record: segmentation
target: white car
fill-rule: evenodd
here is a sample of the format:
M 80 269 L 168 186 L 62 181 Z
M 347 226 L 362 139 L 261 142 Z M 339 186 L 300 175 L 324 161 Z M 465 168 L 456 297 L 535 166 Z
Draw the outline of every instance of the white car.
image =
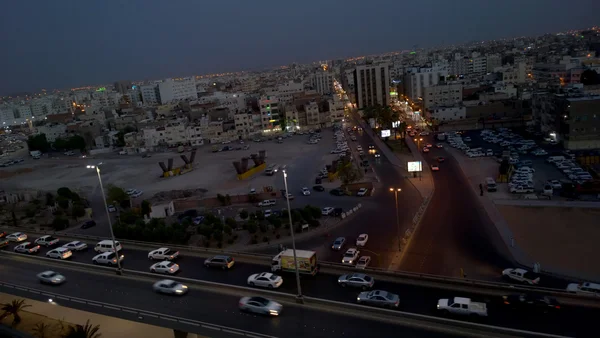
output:
M 150 267 L 150 271 L 154 273 L 174 274 L 178 272 L 179 270 L 179 265 L 170 261 L 163 261 L 154 264 Z
M 327 216 L 331 214 L 334 210 L 334 208 L 332 207 L 323 207 L 321 211 L 322 215 Z
M 188 288 L 187 286 L 175 281 L 166 279 L 168 280 L 163 280 L 156 282 L 153 286 L 153 291 L 160 293 L 178 295 L 182 295 L 188 292 Z
M 371 257 L 369 256 L 361 256 L 356 266 L 357 269 L 366 269 L 369 265 L 371 261 Z
M 59 285 L 65 282 L 66 278 L 58 273 L 53 271 L 45 271 L 43 272 L 38 274 L 37 276 L 41 283 L 57 285 Z
M 179 255 L 179 251 L 173 251 L 168 248 L 164 247 L 151 251 L 148 255 L 149 260 L 155 260 L 170 261 L 175 260 Z
M 59 240 L 58 238 L 53 237 L 49 235 L 46 235 L 36 239 L 34 243 L 48 247 L 53 245 L 58 244 Z
M 87 244 L 83 242 L 79 241 L 73 241 L 61 246 L 68 249 L 72 251 L 80 251 L 87 250 L 88 248 Z
M 270 209 L 266 209 L 268 210 L 265 210 L 263 214 L 265 218 L 267 218 L 271 216 L 272 216 L 272 210 Z
M 51 250 L 46 253 L 46 257 L 53 258 L 62 259 L 66 259 L 71 258 L 72 254 L 71 250 L 68 249 L 63 247 L 61 247 Z
M 554 189 L 561 189 L 562 187 L 562 185 L 560 181 L 556 180 L 548 180 L 546 183 L 546 184 L 551 186 Z
M 14 247 L 14 252 L 24 253 L 29 254 L 34 254 L 38 252 L 40 248 L 40 246 L 32 243 L 30 242 L 25 242 Z
M 132 188 L 128 189 L 127 188 L 126 193 L 127 195 L 131 195 L 135 193 L 136 191 L 137 193 L 137 190 Z
M 25 234 L 21 232 L 15 232 L 17 233 L 13 233 L 7 236 L 6 239 L 12 242 L 21 242 L 27 240 L 28 236 Z
M 423 150 L 424 153 L 426 153 L 430 152 L 430 149 L 426 147 L 424 147 Z
M 312 193 L 310 191 L 307 187 L 303 187 L 301 191 L 302 191 L 302 195 L 307 196 L 308 196 Z
M 356 262 L 359 256 L 360 252 L 355 248 L 351 248 L 347 250 L 342 259 L 342 263 L 345 264 L 350 265 L 354 265 Z
M 94 256 L 92 260 L 93 264 L 100 264 L 112 266 L 116 266 L 117 264 L 117 260 L 116 256 L 114 252 L 105 252 Z M 124 255 L 120 255 L 119 257 L 119 261 L 123 261 Z
M 259 274 L 254 274 L 248 277 L 247 284 L 251 286 L 257 286 L 271 288 L 278 288 L 282 285 L 283 281 L 282 277 L 268 272 L 264 272 Z
M 369 238 L 368 234 L 360 234 L 357 239 L 356 241 L 356 245 L 359 246 L 364 247 L 366 244 Z
M 108 205 L 108 211 L 111 212 L 116 212 L 116 210 L 115 206 L 111 204 L 112 205 Z
M 368 191 L 368 189 L 366 188 L 360 188 L 358 192 L 357 191 L 357 196 L 361 196 L 361 197 L 366 195 Z
M 143 191 L 137 191 L 131 195 L 131 197 L 136 198 L 140 197 L 143 193 Z

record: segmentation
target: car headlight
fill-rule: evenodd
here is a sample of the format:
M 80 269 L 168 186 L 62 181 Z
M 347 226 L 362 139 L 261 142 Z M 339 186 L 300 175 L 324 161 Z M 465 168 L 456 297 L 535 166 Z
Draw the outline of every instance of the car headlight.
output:
M 275 310 L 269 310 L 270 315 L 278 316 L 279 315 L 279 311 Z

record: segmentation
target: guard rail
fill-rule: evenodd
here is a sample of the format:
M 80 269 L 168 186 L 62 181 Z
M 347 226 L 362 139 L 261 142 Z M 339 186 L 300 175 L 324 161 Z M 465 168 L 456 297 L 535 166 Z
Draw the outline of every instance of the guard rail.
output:
M 433 331 L 453 332 L 452 328 L 459 327 L 465 330 L 475 331 L 489 335 L 490 332 L 513 335 L 521 337 L 565 337 L 563 336 L 501 327 L 458 320 L 399 311 L 389 309 L 375 308 L 363 305 L 328 300 L 304 296 L 305 305 L 296 304 L 296 295 L 280 292 L 199 280 L 172 276 L 171 279 L 183 282 L 192 285 L 202 286 L 202 290 L 208 292 L 227 293 L 242 297 L 250 294 L 258 294 L 288 303 L 294 303 L 298 306 L 312 307 L 316 310 L 321 310 L 325 307 L 333 309 L 339 313 L 360 317 L 369 317 L 374 320 L 382 319 L 380 315 L 394 318 L 397 325 L 407 325 L 402 319 L 427 323 L 426 327 Z M 34 289 L 3 282 L 0 282 L 0 286 L 48 297 L 54 299 L 70 301 L 108 309 L 121 311 L 136 315 L 138 321 L 140 316 L 146 316 L 188 325 L 209 327 L 221 330 L 225 329 L 239 332 L 245 336 L 272 337 L 264 335 L 237 329 L 227 328 L 218 325 L 132 308 L 83 299 Z M 87 270 L 96 270 L 100 268 L 106 271 L 115 271 L 113 267 L 94 266 L 93 268 L 87 264 L 69 261 L 59 260 L 43 257 L 36 258 L 48 261 L 52 264 L 64 264 L 74 266 Z M 155 280 L 157 276 L 152 273 L 125 269 L 126 275 L 134 275 Z M 18 257 L 34 258 L 10 252 L 4 252 L 6 254 Z M 369 316 L 370 312 L 378 315 L 373 317 Z M 117 278 L 130 278 L 125 276 L 117 276 Z
M 559 289 L 529 286 L 487 281 L 450 277 L 408 272 L 392 271 L 376 268 L 369 268 L 365 270 L 373 277 L 377 279 L 413 284 L 422 284 L 427 281 L 435 288 L 464 291 L 466 289 L 473 293 L 485 295 L 498 295 L 502 293 L 529 292 L 541 292 L 561 299 L 566 304 L 589 306 L 600 306 L 600 297 L 574 294 Z M 165 246 L 198 254 L 215 255 L 221 254 L 232 255 L 239 259 L 249 259 L 259 264 L 270 265 L 273 256 L 269 255 L 216 249 L 160 243 L 135 241 L 123 239 L 116 239 L 126 246 L 135 246 L 152 249 Z M 325 262 L 319 262 L 322 272 L 332 274 L 345 274 L 356 270 L 338 263 Z M 50 232 L 28 231 L 28 233 L 40 235 L 53 235 L 65 238 L 82 239 L 97 241 L 107 239 L 103 237 L 64 233 L 60 232 Z

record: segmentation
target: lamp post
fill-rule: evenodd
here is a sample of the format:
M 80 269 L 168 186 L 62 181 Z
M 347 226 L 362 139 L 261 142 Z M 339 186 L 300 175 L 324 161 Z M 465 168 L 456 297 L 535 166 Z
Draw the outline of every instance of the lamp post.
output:
M 296 299 L 297 303 L 303 303 L 303 298 L 301 288 L 299 271 L 296 250 L 294 235 L 294 230 L 292 222 L 291 209 L 287 181 L 287 173 L 284 168 L 283 173 L 284 183 L 286 198 L 288 213 L 290 229 L 291 233 L 293 254 L 295 269 L 297 288 L 297 294 Z
M 389 190 L 394 193 L 395 199 L 396 220 L 397 226 L 398 245 L 398 250 L 401 251 L 401 239 L 400 222 L 399 218 L 398 201 L 398 193 L 401 192 L 401 188 L 390 188 Z
M 117 261 L 117 274 L 120 275 L 122 274 L 122 268 L 120 262 L 120 257 L 118 253 L 111 220 L 107 202 L 105 194 L 101 177 L 99 165 L 93 166 L 95 165 L 87 165 L 86 167 L 89 169 L 96 169 L 97 174 L 104 203 L 106 213 L 110 232 L 112 241 L 113 247 Z

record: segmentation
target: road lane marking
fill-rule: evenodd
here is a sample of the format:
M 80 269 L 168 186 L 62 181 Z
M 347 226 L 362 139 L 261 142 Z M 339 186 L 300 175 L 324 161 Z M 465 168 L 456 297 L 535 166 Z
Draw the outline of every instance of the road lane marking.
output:
M 25 291 L 29 291 L 25 288 L 19 287 L 15 287 L 15 289 Z
M 238 335 L 243 336 L 244 334 L 243 332 L 239 332 L 226 329 L 222 329 L 221 331 L 229 333 L 237 334 Z
M 200 324 L 190 322 L 186 321 L 179 321 L 180 323 L 188 325 L 196 326 L 200 326 Z
M 79 300 L 73 299 L 70 300 L 70 301 L 79 303 L 86 304 L 87 302 Z
M 214 330 L 221 331 L 221 329 L 217 327 L 205 325 L 200 325 L 204 328 L 210 329 Z
M 134 311 L 126 309 L 124 309 L 120 310 L 126 312 L 136 314 L 139 312 L 135 311 Z
M 70 298 L 61 296 L 56 296 L 57 299 L 66 300 L 70 300 Z
M 87 304 L 92 306 L 101 307 L 103 306 L 100 304 L 92 303 L 88 302 Z
M 119 308 L 110 306 L 104 305 L 102 306 L 105 308 L 115 310 L 122 310 Z
M 147 313 L 140 313 L 140 315 L 142 315 L 155 318 L 159 318 L 159 316 Z
M 167 320 L 171 321 L 176 322 L 179 320 L 168 317 L 160 316 L 160 319 Z

